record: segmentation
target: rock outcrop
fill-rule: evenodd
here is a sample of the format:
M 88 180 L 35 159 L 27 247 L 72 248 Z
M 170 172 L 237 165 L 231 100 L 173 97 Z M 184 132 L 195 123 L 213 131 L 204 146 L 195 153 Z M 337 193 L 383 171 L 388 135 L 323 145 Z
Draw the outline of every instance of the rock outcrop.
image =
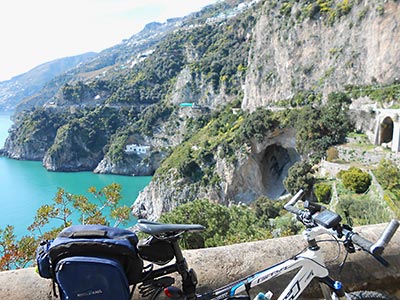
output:
M 197 199 L 206 198 L 219 203 L 228 204 L 232 202 L 248 203 L 264 195 L 274 200 L 286 192 L 282 182 L 287 175 L 289 167 L 301 158 L 295 150 L 296 141 L 294 129 L 277 129 L 267 135 L 262 142 L 252 141 L 252 145 L 244 152 L 236 151 L 237 162 L 234 166 L 222 156 L 216 155 L 215 168 L 220 180 L 219 188 L 209 186 L 203 187 L 193 184 L 182 178 L 176 170 L 169 170 L 168 174 L 155 175 L 150 183 L 139 195 L 133 206 L 133 214 L 137 216 L 155 220 L 164 212 L 169 211 L 181 203 Z
M 132 154 L 128 156 L 124 157 L 124 160 L 120 162 L 115 162 L 110 159 L 107 155 L 103 158 L 94 170 L 94 173 L 105 174 L 116 174 L 134 176 L 152 176 L 157 168 L 159 167 L 163 158 L 166 154 L 156 151 L 158 152 L 153 152 L 148 155 L 142 155 Z
M 382 3 L 365 0 L 352 5 L 350 12 L 329 24 L 328 16 L 323 16 L 319 12 L 303 21 L 299 20 L 299 14 L 305 10 L 304 3 L 300 2 L 294 4 L 289 14 L 283 15 L 276 9 L 272 8 L 272 2 L 264 1 L 263 11 L 253 31 L 252 43 L 246 76 L 245 95 L 242 107 L 252 110 L 259 106 L 265 106 L 276 100 L 292 98 L 298 91 L 311 90 L 326 95 L 332 91 L 342 90 L 345 85 L 364 85 L 374 83 L 390 83 L 400 79 L 400 73 L 400 3 L 393 1 Z

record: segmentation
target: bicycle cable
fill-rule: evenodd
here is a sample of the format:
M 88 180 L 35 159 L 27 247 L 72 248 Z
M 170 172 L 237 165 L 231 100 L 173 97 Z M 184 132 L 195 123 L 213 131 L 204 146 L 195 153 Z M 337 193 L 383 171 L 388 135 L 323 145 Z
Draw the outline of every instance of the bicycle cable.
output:
M 340 242 L 336 237 L 332 235 L 332 238 L 334 239 L 330 239 L 320 240 L 316 242 L 319 243 L 330 242 L 334 242 L 336 243 L 338 247 L 337 246 L 338 251 L 337 252 L 336 257 L 330 260 L 326 261 L 326 263 L 331 263 L 338 260 L 340 257 L 341 253 L 341 249 Z

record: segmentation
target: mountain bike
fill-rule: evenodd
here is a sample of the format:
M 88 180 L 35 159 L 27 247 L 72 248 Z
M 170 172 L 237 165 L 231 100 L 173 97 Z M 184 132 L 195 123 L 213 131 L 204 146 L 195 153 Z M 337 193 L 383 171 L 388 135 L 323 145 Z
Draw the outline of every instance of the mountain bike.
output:
M 149 260 L 161 265 L 165 264 L 175 258 L 175 262 L 155 269 L 151 263 L 144 272 L 143 283 L 139 288 L 139 292 L 142 296 L 152 300 L 160 298 L 194 300 L 222 300 L 226 299 L 251 300 L 250 291 L 257 286 L 289 272 L 295 273 L 286 287 L 277 298 L 278 300 L 297 299 L 309 286 L 313 278 L 317 278 L 321 288 L 323 299 L 375 299 L 379 300 L 390 299 L 384 294 L 373 291 L 362 291 L 347 293 L 342 283 L 331 278 L 325 262 L 323 250 L 319 245 L 318 237 L 324 234 L 329 234 L 334 237 L 333 242 L 342 243 L 348 253 L 354 253 L 357 249 L 361 249 L 370 254 L 386 267 L 390 264 L 382 257 L 383 251 L 399 226 L 399 222 L 395 219 L 390 222 L 376 242 L 372 242 L 364 238 L 347 225 L 341 223 L 342 219 L 338 214 L 315 202 L 305 201 L 303 210 L 294 206 L 302 196 L 304 192 L 301 190 L 284 205 L 285 209 L 296 216 L 305 227 L 303 234 L 308 246 L 302 251 L 291 258 L 261 270 L 246 277 L 214 290 L 199 294 L 195 291 L 198 283 L 196 272 L 188 266 L 178 242 L 180 236 L 186 232 L 205 230 L 203 226 L 196 224 L 163 224 L 142 219 L 138 220 L 137 229 L 149 235 L 148 239 L 139 246 L 139 253 Z M 174 286 L 174 278 L 166 276 L 176 272 L 180 274 L 182 283 L 182 288 Z M 259 293 L 255 299 L 263 300 L 272 298 L 271 293 Z M 166 253 L 162 258 L 160 253 Z

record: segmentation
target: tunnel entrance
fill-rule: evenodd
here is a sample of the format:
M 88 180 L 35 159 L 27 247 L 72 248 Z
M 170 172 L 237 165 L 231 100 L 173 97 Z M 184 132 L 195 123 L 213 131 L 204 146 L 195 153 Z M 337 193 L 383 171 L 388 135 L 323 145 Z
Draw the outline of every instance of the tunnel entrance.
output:
M 393 121 L 390 117 L 386 117 L 380 125 L 380 144 L 384 143 L 388 143 L 392 142 L 393 138 Z
M 271 199 L 276 199 L 285 194 L 286 190 L 283 184 L 283 180 L 287 177 L 288 173 L 288 169 L 297 161 L 301 158 L 295 150 L 290 148 L 288 149 L 276 144 L 274 144 L 267 147 L 264 152 L 260 161 L 260 166 L 262 177 L 262 184 L 264 189 L 263 194 Z

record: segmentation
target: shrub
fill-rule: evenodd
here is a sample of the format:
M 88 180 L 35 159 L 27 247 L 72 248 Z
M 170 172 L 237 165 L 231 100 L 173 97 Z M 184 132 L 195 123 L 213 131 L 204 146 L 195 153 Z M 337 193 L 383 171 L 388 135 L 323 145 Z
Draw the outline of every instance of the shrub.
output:
M 384 188 L 388 190 L 399 189 L 400 189 L 400 168 L 395 165 L 392 161 L 383 159 L 378 166 L 374 173 L 377 179 L 382 186 Z
M 160 218 L 160 222 L 169 223 L 195 223 L 200 224 L 206 227 L 206 231 L 199 233 L 190 233 L 183 235 L 180 241 L 182 247 L 188 249 L 219 246 L 223 245 L 256 240 L 263 239 L 270 237 L 270 233 L 265 229 L 256 224 L 258 220 L 254 211 L 245 206 L 237 205 L 233 205 L 229 208 L 219 204 L 211 202 L 205 199 L 199 199 L 194 201 L 180 205 L 171 211 L 163 214 Z
M 327 204 L 329 203 L 331 198 L 332 192 L 332 188 L 330 184 L 324 183 L 314 184 L 314 193 L 320 203 L 321 202 Z
M 262 196 L 255 201 L 251 203 L 251 206 L 255 211 L 257 218 L 261 218 L 261 217 L 265 216 L 268 218 L 275 218 L 279 216 L 280 215 L 283 208 L 283 204 L 281 201 L 273 200 L 270 199 L 264 196 Z
M 327 151 L 327 160 L 328 162 L 332 162 L 336 161 L 339 157 L 339 153 L 337 149 L 334 147 L 330 147 Z
M 363 193 L 367 191 L 371 183 L 371 177 L 367 172 L 363 172 L 360 168 L 352 167 L 348 170 L 343 172 L 341 178 L 343 183 L 345 187 L 356 193 Z

